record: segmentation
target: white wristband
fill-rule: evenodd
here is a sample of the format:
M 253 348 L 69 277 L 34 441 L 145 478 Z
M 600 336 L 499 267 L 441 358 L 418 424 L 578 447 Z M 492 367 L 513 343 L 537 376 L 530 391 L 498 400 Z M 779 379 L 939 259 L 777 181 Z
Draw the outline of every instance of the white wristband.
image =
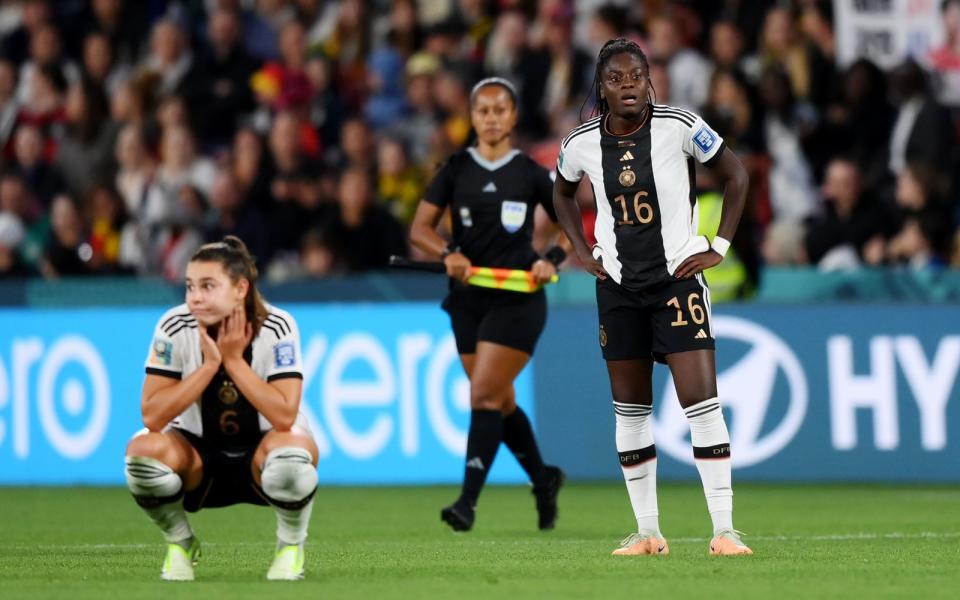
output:
M 715 236 L 711 244 L 712 249 L 723 257 L 725 256 L 727 252 L 731 245 L 729 241 L 719 236 Z

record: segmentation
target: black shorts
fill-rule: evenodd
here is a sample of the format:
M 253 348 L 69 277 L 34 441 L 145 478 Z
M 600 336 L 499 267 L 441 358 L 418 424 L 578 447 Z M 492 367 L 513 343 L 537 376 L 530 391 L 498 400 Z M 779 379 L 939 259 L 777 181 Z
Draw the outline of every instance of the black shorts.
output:
M 597 280 L 596 287 L 599 322 L 599 340 L 604 360 L 630 360 L 652 357 L 659 362 L 665 362 L 666 355 L 677 352 L 716 349 L 710 319 L 710 304 L 709 291 L 701 274 L 693 278 L 665 283 L 640 292 L 631 291 L 610 280 Z
M 532 293 L 523 293 L 465 286 L 452 289 L 442 304 L 442 308 L 449 314 L 459 354 L 474 354 L 478 341 L 491 342 L 532 354 L 546 321 L 547 305 L 545 293 L 542 289 Z
M 184 496 L 184 509 L 189 512 L 196 512 L 203 508 L 217 508 L 243 503 L 266 506 L 268 503 L 262 490 L 254 482 L 251 469 L 253 458 L 257 445 L 243 449 L 228 451 L 213 447 L 201 437 L 183 429 L 172 428 L 179 433 L 196 449 L 203 463 L 203 475 L 200 485 L 194 489 L 186 492 Z

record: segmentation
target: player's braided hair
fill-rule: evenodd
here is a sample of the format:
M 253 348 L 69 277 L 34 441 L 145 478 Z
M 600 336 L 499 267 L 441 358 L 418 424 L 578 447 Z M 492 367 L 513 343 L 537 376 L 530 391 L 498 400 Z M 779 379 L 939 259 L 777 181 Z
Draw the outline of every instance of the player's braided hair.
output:
M 607 65 L 612 57 L 624 53 L 631 54 L 637 57 L 649 74 L 649 63 L 645 54 L 638 44 L 624 38 L 618 38 L 607 41 L 601 49 L 598 56 L 593 84 L 594 94 L 594 105 L 590 117 L 602 116 L 609 112 L 609 106 L 602 93 L 602 86 L 601 75 L 602 71 Z M 655 98 L 655 92 L 651 81 L 648 94 L 653 93 Z M 652 103 L 655 99 L 649 98 Z
M 208 243 L 202 246 L 191 257 L 190 262 L 216 262 L 222 265 L 232 282 L 236 282 L 245 277 L 249 283 L 249 289 L 244 304 L 247 321 L 253 326 L 253 337 L 255 338 L 267 316 L 267 311 L 262 297 L 257 287 L 258 271 L 254 258 L 245 244 L 240 238 L 232 235 L 226 235 L 221 242 Z

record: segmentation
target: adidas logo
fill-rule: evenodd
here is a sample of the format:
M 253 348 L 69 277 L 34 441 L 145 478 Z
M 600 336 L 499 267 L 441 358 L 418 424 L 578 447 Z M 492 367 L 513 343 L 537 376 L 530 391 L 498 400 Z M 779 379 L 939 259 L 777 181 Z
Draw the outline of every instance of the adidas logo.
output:
M 622 162 L 627 161 L 635 159 L 634 158 L 631 151 L 627 150 L 621 158 L 620 161 Z
M 696 336 L 695 334 L 695 339 L 704 339 L 709 337 L 702 328 L 697 332 Z
M 486 469 L 485 468 L 483 463 L 480 457 L 474 457 L 467 462 L 466 465 L 467 468 L 474 468 L 482 471 Z
M 491 181 L 481 190 L 484 192 L 497 192 L 497 188 L 495 184 Z

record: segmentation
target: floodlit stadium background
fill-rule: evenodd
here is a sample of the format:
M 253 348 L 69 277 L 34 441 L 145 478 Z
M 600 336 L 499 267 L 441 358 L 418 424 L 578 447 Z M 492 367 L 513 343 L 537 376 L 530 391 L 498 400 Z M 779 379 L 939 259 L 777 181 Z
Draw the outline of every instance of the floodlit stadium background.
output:
M 469 393 L 439 301 L 446 287 L 441 277 L 388 272 L 386 255 L 408 253 L 404 230 L 430 176 L 446 155 L 470 142 L 467 91 L 482 75 L 506 75 L 522 90 L 517 145 L 551 167 L 563 135 L 589 114 L 593 61 L 603 41 L 623 34 L 647 48 L 657 100 L 701 113 L 749 167 L 752 187 L 732 255 L 709 277 L 714 289 L 720 392 L 731 426 L 737 480 L 959 482 L 960 366 L 957 147 L 960 99 L 960 2 L 805 2 L 696 2 L 484 2 L 142 1 L 5 2 L 0 9 L 0 485 L 123 484 L 121 456 L 127 439 L 140 426 L 139 393 L 152 327 L 165 308 L 181 301 L 184 261 L 201 241 L 239 233 L 259 257 L 267 298 L 298 318 L 307 377 L 304 400 L 320 443 L 321 484 L 456 483 L 461 476 Z M 547 459 L 563 466 L 574 480 L 618 480 L 609 389 L 599 353 L 592 281 L 570 260 L 550 293 L 550 318 L 533 363 L 517 382 L 518 399 L 534 420 Z M 694 479 L 685 425 L 662 369 L 656 378 L 656 436 L 663 479 Z M 703 233 L 711 234 L 719 215 L 713 180 L 700 174 Z M 523 472 L 501 451 L 491 481 L 521 482 Z M 592 222 L 589 195 L 582 198 L 588 230 Z

